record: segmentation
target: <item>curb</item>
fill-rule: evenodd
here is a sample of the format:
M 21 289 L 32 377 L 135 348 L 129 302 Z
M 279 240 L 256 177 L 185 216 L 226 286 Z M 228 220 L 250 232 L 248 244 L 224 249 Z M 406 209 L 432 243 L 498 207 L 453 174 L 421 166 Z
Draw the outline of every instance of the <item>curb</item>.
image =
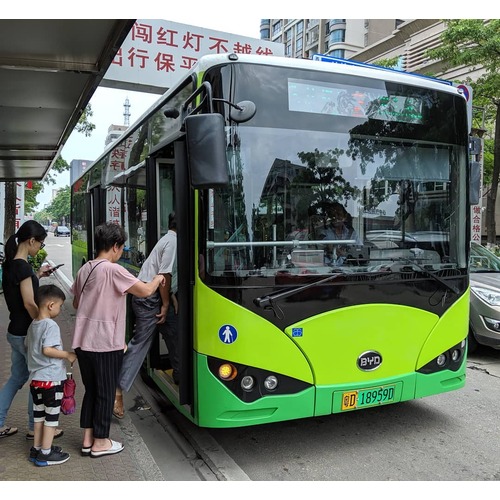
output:
M 53 276 L 57 279 L 67 295 L 67 296 L 72 297 L 70 290 L 74 280 L 70 280 L 63 272 L 58 269 L 52 273 L 52 277 Z M 46 259 L 47 262 L 54 268 L 55 264 L 52 260 Z
M 182 415 L 178 411 L 161 393 L 155 393 L 138 377 L 135 382 L 138 391 L 150 407 L 152 413 L 165 430 L 169 433 L 180 449 L 185 451 L 187 457 L 193 460 L 193 453 L 198 455 L 218 481 L 252 481 L 249 477 L 223 449 L 217 441 L 203 428 L 197 427 Z M 166 402 L 172 409 L 167 418 L 161 406 L 162 402 Z M 211 479 L 206 476 L 206 472 L 196 467 L 206 481 Z

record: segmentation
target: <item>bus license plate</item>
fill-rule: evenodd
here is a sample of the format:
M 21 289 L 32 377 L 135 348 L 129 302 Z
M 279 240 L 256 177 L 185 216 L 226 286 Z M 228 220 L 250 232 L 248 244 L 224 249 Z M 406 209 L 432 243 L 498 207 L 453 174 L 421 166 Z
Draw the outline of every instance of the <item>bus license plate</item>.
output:
M 342 395 L 342 410 L 349 410 L 387 403 L 394 401 L 395 393 L 395 385 L 388 385 L 390 386 L 385 386 L 345 392 Z

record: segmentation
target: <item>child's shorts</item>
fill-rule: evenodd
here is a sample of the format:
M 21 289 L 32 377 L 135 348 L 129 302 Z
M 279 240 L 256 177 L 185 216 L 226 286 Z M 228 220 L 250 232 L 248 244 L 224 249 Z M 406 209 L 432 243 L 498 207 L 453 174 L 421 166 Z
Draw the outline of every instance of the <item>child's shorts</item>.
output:
M 63 397 L 63 382 L 55 382 L 39 381 L 33 380 L 30 385 L 30 390 L 33 398 L 34 420 L 36 422 L 45 422 L 45 426 L 50 426 L 57 427 L 59 423 L 59 417 L 62 397 Z

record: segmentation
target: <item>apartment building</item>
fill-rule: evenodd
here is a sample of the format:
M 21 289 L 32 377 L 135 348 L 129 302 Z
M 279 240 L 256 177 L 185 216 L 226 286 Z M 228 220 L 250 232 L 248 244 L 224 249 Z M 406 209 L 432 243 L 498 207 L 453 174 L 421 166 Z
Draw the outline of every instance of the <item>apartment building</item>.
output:
M 446 27 L 440 19 L 412 19 L 399 24 L 397 29 L 387 36 L 361 49 L 350 57 L 362 62 L 375 63 L 381 59 L 399 58 L 398 69 L 409 72 L 433 75 L 445 79 L 455 81 L 464 81 L 468 76 L 474 80 L 481 75 L 482 69 L 472 71 L 470 67 L 462 66 L 449 69 L 445 69 L 440 61 L 432 60 L 426 55 L 427 51 L 440 45 L 440 37 Z
M 392 34 L 404 20 L 400 19 L 262 19 L 260 29 L 261 39 L 285 44 L 285 56 L 296 58 L 311 58 L 313 54 L 320 53 L 348 59 L 366 47 L 375 43 Z

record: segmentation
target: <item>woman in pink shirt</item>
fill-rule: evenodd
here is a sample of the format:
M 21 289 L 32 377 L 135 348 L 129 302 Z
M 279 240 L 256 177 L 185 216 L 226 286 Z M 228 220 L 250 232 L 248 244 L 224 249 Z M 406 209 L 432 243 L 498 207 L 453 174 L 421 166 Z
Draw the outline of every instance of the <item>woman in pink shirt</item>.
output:
M 149 284 L 140 281 L 117 262 L 122 254 L 127 235 L 121 226 L 109 222 L 97 227 L 95 231 L 96 259 L 89 261 L 79 270 L 71 290 L 74 296 L 73 305 L 77 310 L 72 347 L 77 354 L 82 379 L 85 389 L 80 418 L 80 425 L 84 430 L 81 455 L 96 457 L 118 453 L 123 450 L 123 444 L 109 439 L 109 435 L 116 387 L 125 349 L 126 297 L 127 293 L 140 297 L 147 297 L 156 291 L 160 285 L 164 285 L 164 276 L 156 275 Z

